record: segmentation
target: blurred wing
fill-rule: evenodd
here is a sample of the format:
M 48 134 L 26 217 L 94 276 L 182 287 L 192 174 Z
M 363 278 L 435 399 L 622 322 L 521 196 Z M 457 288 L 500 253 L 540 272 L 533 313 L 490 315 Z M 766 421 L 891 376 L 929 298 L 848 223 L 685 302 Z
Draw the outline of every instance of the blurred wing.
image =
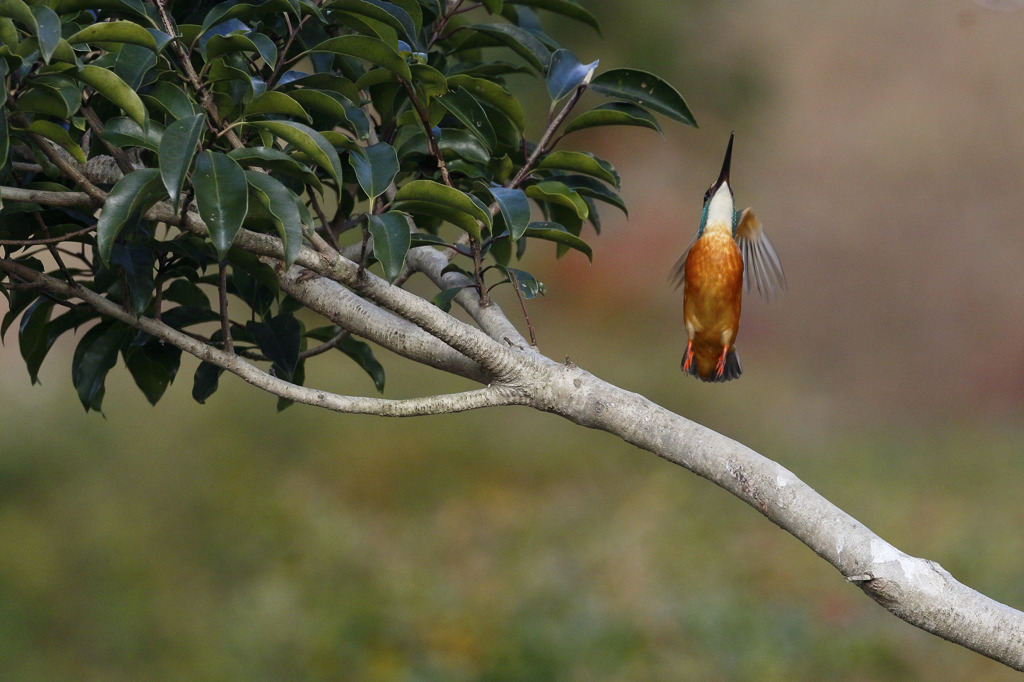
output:
M 748 292 L 755 288 L 766 299 L 770 299 L 772 294 L 784 291 L 786 287 L 786 278 L 779 259 L 764 231 L 750 208 L 746 208 L 740 215 L 735 232 L 735 238 L 739 246 L 744 264 L 744 286 Z
M 675 264 L 671 270 L 669 280 L 673 289 L 680 287 L 685 279 L 685 266 L 687 257 L 690 250 L 700 235 L 700 230 L 693 237 L 687 246 L 682 255 Z

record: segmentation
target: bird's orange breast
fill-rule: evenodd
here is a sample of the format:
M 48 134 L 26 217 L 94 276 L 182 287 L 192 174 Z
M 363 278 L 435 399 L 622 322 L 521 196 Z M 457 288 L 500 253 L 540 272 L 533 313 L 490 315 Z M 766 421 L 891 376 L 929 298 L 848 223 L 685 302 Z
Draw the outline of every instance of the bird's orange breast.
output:
M 706 231 L 692 246 L 686 258 L 684 285 L 684 324 L 692 331 L 694 355 L 699 373 L 703 377 L 710 376 L 725 347 L 733 344 L 738 331 L 741 308 L 743 265 L 741 253 L 735 241 L 727 230 Z

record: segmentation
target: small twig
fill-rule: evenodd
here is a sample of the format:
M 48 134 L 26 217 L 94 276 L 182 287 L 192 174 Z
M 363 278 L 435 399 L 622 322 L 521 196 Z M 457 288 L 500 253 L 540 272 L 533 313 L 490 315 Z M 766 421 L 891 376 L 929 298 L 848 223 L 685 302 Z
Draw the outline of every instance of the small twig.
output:
M 106 200 L 108 194 L 95 185 L 67 159 L 57 152 L 55 148 L 39 135 L 28 130 L 29 122 L 23 114 L 16 114 L 14 118 L 16 123 L 26 129 L 25 133 L 36 147 L 56 166 L 70 179 L 80 186 L 92 199 L 101 204 Z
M 225 261 L 219 262 L 219 283 L 218 287 L 219 307 L 221 322 L 221 326 L 224 348 L 228 353 L 234 353 L 233 343 L 230 331 L 230 320 L 228 316 L 227 275 L 227 269 Z
M 302 351 L 298 355 L 298 360 L 304 360 L 324 353 L 335 348 L 348 337 L 352 334 L 344 329 L 328 340 L 312 348 Z M 272 359 L 252 350 L 242 350 L 239 355 L 251 360 L 263 362 L 270 362 Z
M 444 184 L 452 188 L 453 186 L 447 166 L 433 132 L 429 119 L 429 115 L 417 98 L 414 87 L 406 80 L 399 78 L 399 80 L 405 89 L 410 100 L 419 117 L 427 139 L 428 145 L 428 149 L 436 161 L 443 180 Z
M 100 134 L 104 131 L 104 126 L 100 118 L 91 108 L 88 104 L 84 104 L 80 109 L 96 136 L 99 138 L 111 155 L 121 172 L 126 175 L 131 172 L 134 168 L 128 156 L 122 149 L 111 144 L 102 138 Z
M 516 276 L 512 270 L 507 270 L 519 301 L 529 331 L 531 346 L 537 347 L 537 341 L 535 331 L 528 314 L 525 299 L 519 287 L 518 280 Z
M 69 239 L 87 234 L 95 230 L 95 226 L 85 228 L 56 237 L 50 237 L 34 239 L 14 240 L 16 239 L 0 239 L 0 245 L 7 246 L 26 246 L 54 244 L 69 240 Z
M 553 135 L 577 103 L 589 84 L 585 83 L 576 88 L 573 94 L 556 116 L 553 118 L 532 152 L 511 182 L 507 186 L 514 189 L 528 177 L 540 156 L 550 150 Z

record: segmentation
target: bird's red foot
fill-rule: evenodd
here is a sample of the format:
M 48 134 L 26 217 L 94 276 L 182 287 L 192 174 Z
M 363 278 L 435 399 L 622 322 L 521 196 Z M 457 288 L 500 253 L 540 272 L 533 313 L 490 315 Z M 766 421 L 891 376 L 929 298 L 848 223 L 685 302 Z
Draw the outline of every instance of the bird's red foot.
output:
M 686 350 L 684 353 L 682 365 L 682 371 L 692 373 L 694 356 L 693 343 L 691 339 L 687 344 Z
M 726 366 L 726 361 L 729 350 L 729 346 L 725 346 L 719 359 L 716 365 L 715 373 L 716 378 L 722 378 L 724 374 Z

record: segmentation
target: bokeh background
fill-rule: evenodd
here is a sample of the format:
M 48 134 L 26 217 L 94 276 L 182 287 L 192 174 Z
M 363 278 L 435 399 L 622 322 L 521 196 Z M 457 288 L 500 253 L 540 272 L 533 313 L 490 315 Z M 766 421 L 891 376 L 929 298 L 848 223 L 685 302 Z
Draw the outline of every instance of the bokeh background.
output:
M 0 363 L 0 673 L 4 680 L 862 680 L 1013 679 L 1009 670 L 894 619 L 790 536 L 719 488 L 608 436 L 518 408 L 401 421 L 330 414 L 299 406 L 276 414 L 275 400 L 228 376 L 205 407 L 192 403 L 189 361 L 160 405 L 150 408 L 121 367 L 108 380 L 104 416 L 83 413 L 69 379 L 71 339 L 59 343 L 43 367 L 42 386 L 31 387 L 10 333 Z M 1024 606 L 1021 481 L 1024 477 L 1024 229 L 1024 136 L 1024 12 L 1018 2 L 813 2 L 809 0 L 607 2 L 584 2 L 603 22 L 604 38 L 563 22 L 551 30 L 583 60 L 652 70 L 679 87 L 702 126 L 696 131 L 665 121 L 665 135 L 621 127 L 565 139 L 612 161 L 623 176 L 629 221 L 607 211 L 592 267 L 577 253 L 556 262 L 538 248 L 525 265 L 548 284 L 549 295 L 530 305 L 542 352 L 576 364 L 741 441 L 784 464 L 830 499 L 906 552 L 936 560 L 966 584 L 1016 607 Z M 754 206 L 785 264 L 790 291 L 771 305 L 748 299 L 738 343 L 746 372 L 739 382 L 708 386 L 680 375 L 681 307 L 665 276 L 696 228 L 704 189 L 717 175 L 729 130 L 737 131 L 733 176 L 739 203 Z M 391 398 L 466 386 L 383 354 Z M 309 366 L 309 383 L 339 392 L 373 393 L 371 381 L 340 354 Z

